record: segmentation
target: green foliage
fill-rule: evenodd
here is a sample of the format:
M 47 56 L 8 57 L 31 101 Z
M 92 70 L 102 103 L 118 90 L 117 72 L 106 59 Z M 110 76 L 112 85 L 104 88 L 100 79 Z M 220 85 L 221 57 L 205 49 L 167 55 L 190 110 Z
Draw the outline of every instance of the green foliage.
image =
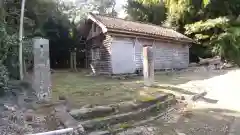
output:
M 90 1 L 89 4 L 92 8 L 93 6 L 92 11 L 97 11 L 99 14 L 104 15 L 109 15 L 114 17 L 117 16 L 117 12 L 115 10 L 116 1 L 114 0 L 88 0 Z
M 167 16 L 167 20 L 165 22 L 165 26 L 170 27 L 177 29 L 179 29 L 186 20 L 187 17 L 186 16 L 188 11 L 190 10 L 189 3 L 187 1 L 189 0 L 170 0 L 170 1 L 167 6 L 168 6 Z
M 205 18 L 212 18 L 210 19 L 215 18 L 221 16 L 238 16 L 240 12 L 240 1 L 238 0 L 209 0 L 208 4 L 207 5 L 204 9 L 204 14 Z
M 181 32 L 185 31 L 184 30 L 184 25 L 187 24 L 200 20 L 202 17 L 202 9 L 204 5 L 202 0 L 166 0 L 165 3 L 166 3 L 167 11 L 167 19 L 166 19 L 164 24 L 165 26 L 173 28 Z
M 30 28 L 26 34 L 25 32 L 25 36 L 31 37 L 36 35 L 37 36 L 41 36 L 45 37 L 46 34 L 44 30 L 43 29 L 43 25 L 47 22 L 49 18 L 60 18 L 61 16 L 61 15 L 58 8 L 59 6 L 59 5 L 56 1 L 52 0 L 34 0 L 36 1 L 27 0 L 26 3 L 26 9 L 25 16 L 29 18 L 34 21 L 34 26 Z M 28 29 L 25 25 L 24 29 Z
M 239 64 L 240 53 L 239 48 L 239 30 L 240 26 L 239 23 L 240 17 L 238 17 L 240 12 L 240 0 L 163 0 L 165 7 L 165 12 L 164 12 L 167 16 L 163 24 L 164 26 L 172 28 L 182 33 L 184 33 L 195 40 L 198 45 L 193 45 L 190 50 L 192 55 L 194 56 L 196 55 L 203 58 L 210 57 L 214 55 L 220 55 L 224 59 L 235 62 L 235 63 Z M 161 8 L 149 9 L 149 4 L 153 7 L 159 4 L 154 0 L 129 0 L 126 9 L 131 17 L 131 18 L 135 20 L 139 20 L 157 24 L 161 24 L 162 23 L 157 23 L 149 18 L 155 14 L 159 14 L 158 11 L 162 10 Z
M 230 27 L 223 33 L 218 36 L 217 37 L 212 43 L 213 45 L 214 43 L 213 52 L 214 53 L 221 56 L 223 58 L 230 61 L 234 62 L 238 65 L 240 66 L 240 32 L 240 26 L 238 27 Z
M 206 47 L 205 51 L 207 51 L 207 49 L 209 54 L 211 48 L 211 53 L 217 55 L 221 56 L 222 58 L 240 65 L 240 44 L 239 46 L 240 38 L 240 26 L 237 21 L 231 20 L 229 18 L 225 17 L 218 17 L 220 18 L 213 19 L 209 19 L 206 21 L 200 21 L 193 24 L 190 24 L 185 26 L 186 30 L 186 34 L 190 35 L 194 35 L 195 40 L 202 44 L 206 45 Z
M 206 7 L 210 2 L 210 0 L 203 0 L 203 6 Z
M 0 63 L 3 64 L 7 58 L 8 55 L 13 53 L 17 53 L 16 52 L 12 52 L 12 49 L 15 48 L 13 47 L 17 45 L 17 36 L 16 34 L 12 34 L 12 35 L 7 32 L 7 28 L 6 27 L 8 26 L 4 25 L 6 24 L 0 23 Z
M 21 5 L 21 1 L 11 0 L 6 0 L 4 3 L 2 10 L 4 12 L 2 18 L 3 22 L 7 25 L 8 25 L 8 32 L 12 34 L 18 32 L 19 28 L 20 19 Z M 24 18 L 24 21 L 25 33 L 27 33 L 32 30 L 35 26 L 35 21 L 30 18 L 29 17 L 27 13 L 28 11 L 28 9 L 25 10 L 26 14 Z
M 133 20 L 141 21 L 142 22 L 150 22 L 154 24 L 162 24 L 166 17 L 166 10 L 165 6 L 163 2 L 159 2 L 158 0 L 128 0 L 128 5 L 126 6 L 126 10 L 129 15 L 130 15 Z
M 7 69 L 4 65 L 0 64 L 0 96 L 2 96 L 8 89 L 8 82 L 9 80 L 8 73 Z
M 44 37 L 50 39 L 51 44 L 53 42 L 57 44 L 63 44 L 69 47 L 70 45 L 75 46 L 79 45 L 79 39 L 80 35 L 77 29 L 77 23 L 84 18 L 87 13 L 96 10 L 103 14 L 110 14 L 114 16 L 118 15 L 114 9 L 115 7 L 115 0 L 86 0 L 84 4 L 77 4 L 78 0 L 74 3 L 69 2 L 61 0 L 26 0 L 26 4 L 24 12 L 24 39 L 31 39 L 32 37 L 39 36 Z M 19 69 L 18 60 L 18 35 L 20 20 L 21 4 L 22 0 L 1 0 L 0 3 L 0 64 L 5 65 L 7 68 L 11 77 L 18 78 L 18 67 Z M 30 57 L 31 53 L 24 52 L 24 56 L 28 58 Z M 23 44 L 24 47 L 27 44 Z
M 9 57 L 10 56 L 14 55 L 17 52 L 14 52 L 14 47 L 16 46 L 17 42 L 17 36 L 13 34 L 14 35 L 9 34 L 7 31 L 7 26 L 5 24 L 1 23 L 0 24 L 0 95 L 4 94 L 5 91 L 8 90 L 8 86 L 7 86 L 9 78 L 9 76 L 7 68 L 5 66 L 6 63 L 8 63 Z
M 230 20 L 226 17 L 218 17 L 220 18 L 213 19 L 209 19 L 205 21 L 199 21 L 192 24 L 189 24 L 185 25 L 185 34 L 190 35 L 190 34 L 199 33 L 211 30 L 212 29 L 217 29 L 215 28 L 223 29 L 227 27 L 229 23 Z
M 210 44 L 209 40 L 210 41 L 213 39 L 225 30 L 229 25 L 230 19 L 226 17 L 218 17 L 220 18 L 213 19 L 209 19 L 205 21 L 199 21 L 192 24 L 189 24 L 185 25 L 185 34 L 191 37 L 197 41 L 197 43 L 208 46 Z

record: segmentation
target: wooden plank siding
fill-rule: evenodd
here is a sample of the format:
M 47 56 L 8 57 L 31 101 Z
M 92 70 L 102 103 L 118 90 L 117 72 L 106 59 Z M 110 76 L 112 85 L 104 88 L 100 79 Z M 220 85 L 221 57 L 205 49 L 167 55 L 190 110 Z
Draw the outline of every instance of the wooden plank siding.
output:
M 154 61 L 156 70 L 174 69 L 178 69 L 187 68 L 189 63 L 189 50 L 188 43 L 177 41 L 166 39 L 150 37 L 146 37 L 125 33 L 109 32 L 103 33 L 102 29 L 94 23 L 92 23 L 92 27 L 88 36 L 88 40 L 87 51 L 86 56 L 87 54 L 88 65 L 92 65 L 97 74 L 113 74 L 112 64 L 111 47 L 114 41 L 121 40 L 128 42 L 132 42 L 133 46 L 128 46 L 131 47 L 135 46 L 133 52 L 135 67 L 136 70 L 142 70 L 143 66 L 143 58 L 142 53 L 144 45 L 149 45 L 153 46 L 155 51 L 154 54 L 155 59 Z M 91 53 L 93 48 L 99 48 L 99 59 L 93 59 Z M 119 53 L 124 55 L 125 50 L 121 49 Z
M 158 40 L 144 39 L 146 38 L 140 37 L 135 37 L 137 38 L 120 36 L 113 35 L 114 40 L 115 39 L 122 40 L 132 40 L 134 44 L 135 50 L 134 54 L 135 56 L 136 70 L 142 70 L 143 66 L 143 62 L 142 55 L 143 45 L 150 45 L 154 47 L 155 53 L 154 51 L 155 63 L 155 70 L 175 69 L 180 69 L 187 68 L 189 63 L 189 46 L 179 42 L 169 42 Z
M 102 57 L 103 55 L 104 60 L 104 64 L 103 71 L 102 73 L 109 74 L 113 73 L 112 72 L 111 59 L 111 54 L 110 56 L 111 52 L 112 37 L 110 35 L 106 34 L 105 37 L 105 39 L 103 41 L 103 48 L 104 48 L 101 52 Z
M 135 58 L 136 66 L 136 70 L 141 70 L 143 67 L 143 52 L 142 54 L 143 50 L 143 46 L 145 45 L 149 45 L 152 46 L 154 42 L 153 40 L 140 38 L 136 38 L 135 40 L 134 38 L 135 48 Z
M 155 42 L 155 69 L 180 69 L 187 68 L 189 63 L 189 49 L 187 45 L 177 44 L 162 42 Z
M 111 65 L 110 47 L 112 39 L 110 35 L 107 35 L 101 34 L 95 37 L 94 37 L 88 41 L 88 57 L 89 61 L 88 63 L 93 66 L 94 70 L 99 74 L 110 74 L 112 70 Z M 95 48 L 99 48 L 99 51 L 100 59 L 92 59 L 92 49 L 94 49 Z

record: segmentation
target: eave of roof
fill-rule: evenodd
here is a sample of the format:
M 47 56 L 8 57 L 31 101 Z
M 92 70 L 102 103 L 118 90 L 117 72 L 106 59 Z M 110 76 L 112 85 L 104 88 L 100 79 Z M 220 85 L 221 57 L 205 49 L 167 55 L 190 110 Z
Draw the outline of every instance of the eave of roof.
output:
M 164 27 L 157 26 L 157 25 L 141 23 L 142 22 L 135 22 L 122 19 L 109 17 L 97 15 L 90 13 L 90 19 L 97 23 L 103 29 L 104 33 L 109 32 L 126 33 L 134 35 L 145 36 L 161 39 L 174 40 L 174 41 L 187 42 L 191 43 L 196 42 L 190 38 L 189 38 L 186 36 L 173 30 L 168 28 L 164 28 L 169 30 L 174 31 L 175 34 L 181 34 L 183 38 L 169 36 L 159 35 L 161 34 L 156 34 L 149 32 L 145 32 L 134 30 L 119 28 L 117 28 L 111 27 L 107 25 L 100 19 L 97 17 L 104 17 L 108 18 L 115 19 L 132 23 L 135 23 L 152 26 L 160 28 L 162 28 Z
M 192 43 L 195 42 L 195 41 L 189 38 L 190 39 L 180 38 L 176 38 L 164 36 L 161 36 L 147 33 L 143 33 L 135 31 L 129 31 L 117 29 L 107 28 L 108 30 L 108 32 L 122 33 L 122 34 L 126 33 L 127 34 L 139 36 L 146 37 L 152 37 L 153 39 L 155 38 L 159 39 L 172 40 L 180 42 Z

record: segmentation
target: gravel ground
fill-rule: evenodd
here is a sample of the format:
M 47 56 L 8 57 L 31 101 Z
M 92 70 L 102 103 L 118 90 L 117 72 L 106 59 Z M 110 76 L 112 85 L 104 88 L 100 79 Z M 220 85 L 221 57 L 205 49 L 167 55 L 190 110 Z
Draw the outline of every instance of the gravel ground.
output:
M 230 70 L 219 70 L 213 71 L 215 70 L 205 71 L 201 71 L 194 74 L 199 74 L 204 75 L 208 77 L 207 79 L 197 80 L 190 81 L 186 83 L 177 85 L 177 87 L 187 90 L 194 93 L 199 93 L 205 91 L 208 93 L 205 97 L 217 101 L 216 103 L 211 103 L 204 101 L 200 101 L 198 102 L 199 106 L 204 105 L 215 107 L 223 109 L 228 109 L 236 111 L 240 111 L 240 105 L 239 107 L 240 97 L 239 99 L 240 92 L 239 87 L 240 89 L 240 82 L 239 84 L 240 76 L 240 69 L 234 69 Z
M 180 88 L 184 90 L 188 91 L 188 93 L 200 93 L 206 91 L 207 95 L 203 98 L 195 102 L 190 101 L 193 95 L 179 92 L 175 94 L 184 95 L 187 100 L 188 104 L 185 110 L 177 111 L 171 113 L 166 115 L 158 120 L 152 122 L 144 126 L 128 130 L 118 135 L 121 135 L 160 135 L 224 135 L 238 135 L 240 132 L 239 128 L 240 122 L 240 108 L 239 104 L 240 100 L 239 96 L 240 94 L 240 82 L 239 84 L 240 76 L 240 69 L 216 70 L 212 70 L 208 68 L 204 67 L 194 67 L 177 74 L 178 79 L 182 78 L 191 80 L 184 83 L 180 83 L 172 86 Z M 211 101 L 217 101 L 215 102 L 209 102 Z
M 24 99 L 28 99 L 30 97 L 23 94 L 17 94 L 7 93 L 7 95 L 3 97 L 0 98 L 0 135 L 25 135 L 29 133 L 36 133 L 49 131 L 47 123 L 47 116 L 44 114 L 39 113 L 35 110 L 29 108 L 29 103 L 25 102 Z
M 208 68 L 204 67 L 193 67 L 195 68 L 190 68 L 178 74 L 178 79 L 184 78 L 188 78 L 188 81 L 174 85 L 174 87 L 178 87 L 185 90 L 195 93 L 207 92 L 206 98 L 212 99 L 218 101 L 215 103 L 210 103 L 203 100 L 198 101 L 194 106 L 195 112 L 192 112 L 193 116 L 190 118 L 183 117 L 179 112 L 173 113 L 166 116 L 168 120 L 167 123 L 165 120 L 161 119 L 152 123 L 142 127 L 138 127 L 135 129 L 130 129 L 122 134 L 142 134 L 151 135 L 157 132 L 157 135 L 190 135 L 189 130 L 190 129 L 198 130 L 195 133 L 201 135 L 207 132 L 213 135 L 225 135 L 229 129 L 229 125 L 233 120 L 233 116 L 224 116 L 218 112 L 216 113 L 212 110 L 203 110 L 210 107 L 232 110 L 236 111 L 240 111 L 240 105 L 239 107 L 240 97 L 239 99 L 240 91 L 239 92 L 240 84 L 239 82 L 240 78 L 240 69 L 218 70 L 212 70 Z M 5 98 L 0 98 L 0 135 L 23 135 L 27 133 L 35 133 L 49 131 L 46 121 L 46 116 L 33 113 L 34 111 L 27 109 L 21 109 L 27 107 L 21 106 L 25 103 L 18 104 L 19 100 L 12 95 Z M 32 112 L 31 116 L 34 116 L 30 122 L 26 122 L 26 112 Z M 187 99 L 193 95 L 186 95 L 185 93 Z M 199 108 L 205 108 L 201 110 L 203 111 L 198 111 Z M 219 123 L 223 123 L 220 126 Z M 214 115 L 209 115 L 212 113 Z M 222 132 L 217 132 L 220 130 Z M 139 132 L 132 133 L 136 131 Z

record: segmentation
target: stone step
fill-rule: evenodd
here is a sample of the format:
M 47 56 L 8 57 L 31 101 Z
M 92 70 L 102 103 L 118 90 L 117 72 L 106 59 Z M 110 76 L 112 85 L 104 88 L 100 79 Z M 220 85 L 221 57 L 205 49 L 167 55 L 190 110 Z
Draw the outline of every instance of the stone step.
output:
M 91 120 L 87 120 L 79 123 L 84 127 L 84 129 L 88 132 L 90 132 L 98 130 L 106 130 L 127 128 L 132 127 L 129 125 L 134 125 L 134 123 L 139 123 L 139 121 L 143 122 L 144 120 L 153 119 L 153 118 L 158 116 L 159 114 L 160 113 L 166 111 L 167 108 L 172 105 L 176 103 L 176 99 L 174 97 L 170 97 L 164 101 L 153 104 L 145 108 L 141 108 L 141 109 L 130 112 L 112 115 L 111 116 L 96 118 Z M 128 124 L 128 125 L 126 124 L 127 122 Z
M 121 135 L 139 135 L 137 134 L 145 135 L 144 132 L 145 134 L 143 127 L 146 128 L 153 128 L 153 126 L 150 126 L 149 123 L 151 123 L 156 120 L 164 116 L 168 113 L 172 113 L 171 112 L 176 110 L 176 108 L 172 107 L 170 107 L 165 110 L 161 111 L 163 112 L 155 116 L 151 116 L 144 120 L 132 121 L 130 121 L 127 123 L 118 124 L 110 126 L 108 130 L 101 131 L 101 130 L 94 131 L 88 134 L 91 135 L 110 135 L 114 134 Z M 156 131 L 152 130 L 150 131 L 154 132 Z M 148 135 L 152 135 L 151 133 Z
M 155 97 L 139 99 L 136 101 L 132 101 L 122 102 L 118 104 L 115 104 L 103 106 L 99 106 L 88 108 L 84 107 L 80 109 L 74 109 L 69 112 L 71 116 L 80 121 L 102 117 L 105 117 L 111 115 L 115 115 L 123 113 L 134 112 L 132 111 L 138 110 L 149 107 L 149 106 L 157 104 L 162 102 L 169 98 L 175 98 L 174 95 L 170 94 L 162 93 L 161 94 Z

